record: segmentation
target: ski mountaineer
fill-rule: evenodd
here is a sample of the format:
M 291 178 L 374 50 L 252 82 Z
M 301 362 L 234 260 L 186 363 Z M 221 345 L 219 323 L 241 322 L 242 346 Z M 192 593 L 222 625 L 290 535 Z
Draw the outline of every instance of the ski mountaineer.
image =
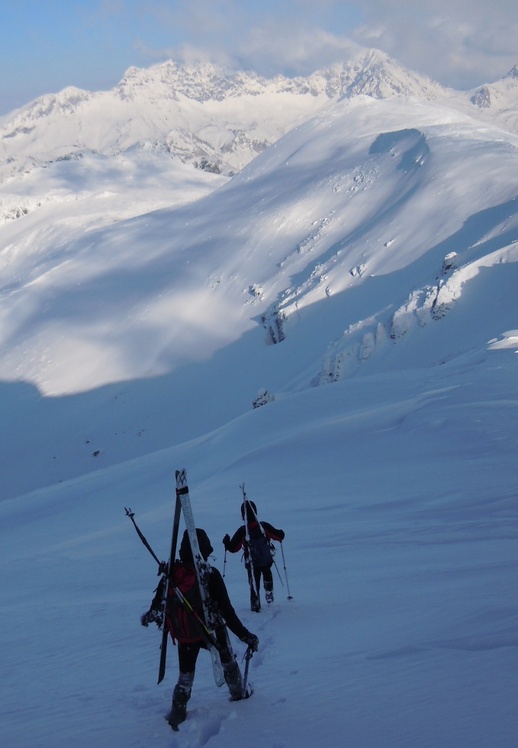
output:
M 273 576 L 272 572 L 273 558 L 271 541 L 283 542 L 286 533 L 267 522 L 259 522 L 257 515 L 257 508 L 255 503 L 245 498 L 241 506 L 241 514 L 243 521 L 245 517 L 245 504 L 246 506 L 246 523 L 237 529 L 232 538 L 226 533 L 222 541 L 226 550 L 234 554 L 243 548 L 245 565 L 247 572 L 250 591 L 250 603 L 252 611 L 257 612 L 261 611 L 260 588 L 262 579 L 267 603 L 271 604 L 274 600 L 273 589 Z
M 168 597 L 166 602 L 165 623 L 173 640 L 178 643 L 179 676 L 173 692 L 172 706 L 168 721 L 174 731 L 186 718 L 186 707 L 190 697 L 195 674 L 195 668 L 200 649 L 207 649 L 207 636 L 202 626 L 197 619 L 203 615 L 199 590 L 197 587 L 193 556 L 187 530 L 184 531 L 179 554 L 180 560 L 171 565 Z M 243 684 L 239 667 L 233 654 L 229 649 L 226 626 L 254 652 L 258 649 L 258 638 L 247 629 L 238 617 L 231 603 L 223 578 L 217 569 L 207 564 L 209 572 L 206 584 L 207 597 L 218 621 L 214 634 L 223 668 L 224 678 L 230 693 L 231 701 L 250 697 L 251 693 L 249 688 L 243 693 Z M 196 528 L 200 552 L 205 562 L 214 550 L 204 529 Z M 182 595 L 188 600 L 196 614 L 191 613 L 179 600 L 175 592 L 176 586 L 182 591 Z

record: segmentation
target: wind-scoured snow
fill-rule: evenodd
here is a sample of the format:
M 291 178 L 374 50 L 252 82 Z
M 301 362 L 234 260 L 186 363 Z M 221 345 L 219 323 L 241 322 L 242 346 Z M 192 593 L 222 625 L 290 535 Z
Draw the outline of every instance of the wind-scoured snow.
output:
M 3 694 L 0 706 L 0 739 L 13 748 L 107 745 L 249 748 L 347 745 L 356 748 L 514 748 L 518 726 L 515 704 L 518 657 L 518 493 L 516 488 L 518 327 L 517 134 L 503 128 L 500 114 L 425 94 L 374 96 L 384 80 L 377 71 L 369 95 L 340 96 L 300 120 L 234 176 L 197 169 L 158 146 L 55 160 L 44 142 L 45 165 L 3 180 L 4 221 L 0 228 L 0 401 L 2 405 L 0 539 L 3 580 L 0 601 Z M 237 704 L 213 684 L 209 657 L 201 653 L 187 721 L 173 734 L 165 720 L 177 672 L 175 647 L 170 647 L 166 680 L 157 687 L 160 632 L 139 626 L 157 583 L 156 565 L 123 514 L 130 507 L 160 559 L 169 551 L 175 470 L 186 467 L 196 523 L 208 532 L 237 613 L 261 641 L 249 667 L 255 695 Z M 264 519 L 287 532 L 275 573 L 275 603 L 258 614 L 250 612 L 245 571 L 238 554 L 224 556 L 221 538 L 240 524 L 241 483 Z M 145 87 L 145 72 L 129 71 L 127 78 Z M 7 216 L 6 204 L 28 208 Z

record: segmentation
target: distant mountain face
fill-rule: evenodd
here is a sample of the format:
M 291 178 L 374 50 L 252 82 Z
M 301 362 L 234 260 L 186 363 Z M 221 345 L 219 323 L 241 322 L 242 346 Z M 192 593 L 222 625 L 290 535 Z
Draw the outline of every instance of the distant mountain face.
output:
M 142 162 L 154 163 L 164 185 L 162 206 L 168 204 L 168 191 L 175 164 L 185 164 L 209 172 L 231 176 L 290 131 L 339 101 L 352 101 L 359 97 L 382 100 L 400 96 L 447 106 L 513 132 L 518 133 L 518 72 L 516 68 L 500 81 L 466 93 L 445 89 L 438 84 L 405 68 L 378 50 L 365 50 L 347 63 L 339 64 L 306 77 L 266 79 L 250 72 L 227 72 L 211 64 L 183 65 L 170 61 L 145 69 L 130 68 L 112 91 L 90 92 L 71 87 L 39 98 L 0 120 L 0 224 L 14 220 L 46 204 L 78 199 L 78 193 L 96 195 L 100 189 L 113 193 L 126 189 L 126 183 L 112 179 L 122 160 L 134 163 L 135 174 L 142 172 Z M 110 174 L 97 185 L 88 175 Z M 53 180 L 41 178 L 42 169 L 47 169 Z M 135 214 L 142 210 L 135 203 Z
M 516 93 L 518 90 L 518 66 L 514 66 L 512 70 L 500 80 L 493 84 L 488 84 L 475 88 L 471 93 L 470 99 L 472 103 L 481 108 L 490 108 L 492 107 L 505 108 L 512 104 L 512 98 L 516 99 Z
M 154 146 L 185 162 L 226 173 L 238 170 L 289 130 L 321 111 L 329 103 L 345 97 L 368 96 L 380 99 L 402 94 L 432 100 L 444 99 L 445 92 L 439 85 L 407 70 L 381 52 L 372 50 L 359 55 L 348 64 L 337 65 L 306 77 L 288 78 L 279 76 L 269 80 L 247 72 L 228 73 L 210 64 L 187 66 L 170 61 L 147 69 L 130 68 L 117 86 L 109 92 L 89 92 L 73 88 L 39 98 L 4 119 L 0 131 L 0 180 L 59 158 L 71 158 L 87 152 L 111 156 L 133 149 Z
M 468 93 L 469 101 L 484 115 L 510 132 L 518 133 L 518 66 L 514 66 L 512 70 L 501 79 L 492 84 L 487 84 L 476 88 Z

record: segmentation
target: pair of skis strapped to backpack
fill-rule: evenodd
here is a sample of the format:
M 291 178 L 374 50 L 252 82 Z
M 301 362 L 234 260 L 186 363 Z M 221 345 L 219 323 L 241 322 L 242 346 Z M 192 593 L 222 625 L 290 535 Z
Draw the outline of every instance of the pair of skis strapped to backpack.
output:
M 171 582 L 171 576 L 170 572 L 175 561 L 178 542 L 178 537 L 181 515 L 183 515 L 190 542 L 197 582 L 201 596 L 203 612 L 202 616 L 196 611 L 178 588 L 174 587 L 174 593 L 200 626 L 206 645 L 210 652 L 213 667 L 214 679 L 217 686 L 223 685 L 224 681 L 223 669 L 219 654 L 219 648 L 215 633 L 215 621 L 210 609 L 206 584 L 209 567 L 201 555 L 191 505 L 185 470 L 176 470 L 176 495 L 171 542 L 171 549 L 165 575 L 164 595 L 163 599 L 164 621 L 160 651 L 158 683 L 162 681 L 165 675 L 166 668 L 167 648 L 169 633 L 165 620 L 165 607 Z
M 206 643 L 211 655 L 214 677 L 217 686 L 221 686 L 225 681 L 219 653 L 219 648 L 215 634 L 215 628 L 219 622 L 214 613 L 211 606 L 207 588 L 208 576 L 210 568 L 200 552 L 197 534 L 191 504 L 185 469 L 176 471 L 176 501 L 179 501 L 189 538 L 197 581 L 200 593 L 204 620 L 189 606 L 192 613 L 201 625 L 205 635 Z M 170 556 L 169 569 L 174 562 L 174 556 Z M 227 627 L 223 628 L 228 640 Z M 180 592 L 176 587 L 175 594 Z M 161 673 L 160 669 L 159 676 L 159 683 Z M 228 644 L 230 649 L 230 640 Z

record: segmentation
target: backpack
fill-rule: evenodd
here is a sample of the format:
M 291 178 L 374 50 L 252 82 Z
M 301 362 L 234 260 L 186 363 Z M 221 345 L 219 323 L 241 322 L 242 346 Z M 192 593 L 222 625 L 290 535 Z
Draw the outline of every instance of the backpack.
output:
M 204 640 L 203 631 L 195 616 L 179 598 L 175 591 L 175 587 L 179 590 L 197 614 L 203 621 L 203 611 L 201 595 L 198 587 L 196 573 L 194 567 L 185 565 L 177 560 L 173 565 L 170 577 L 166 605 L 166 623 L 172 638 L 180 643 L 197 643 Z
M 255 568 L 263 568 L 271 566 L 273 559 L 274 548 L 264 533 L 258 523 L 256 527 L 249 528 L 249 553 L 252 563 Z

